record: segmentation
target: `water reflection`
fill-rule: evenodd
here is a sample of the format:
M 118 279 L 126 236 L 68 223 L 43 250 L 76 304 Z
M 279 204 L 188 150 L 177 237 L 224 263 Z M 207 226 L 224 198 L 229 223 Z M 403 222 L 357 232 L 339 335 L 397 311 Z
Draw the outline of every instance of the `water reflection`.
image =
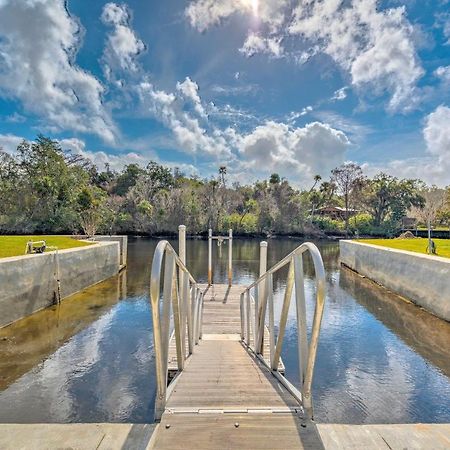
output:
M 152 422 L 155 387 L 150 309 L 148 299 L 151 260 L 157 241 L 148 239 L 130 239 L 128 268 L 126 272 L 64 301 L 60 306 L 40 312 L 0 331 L 0 422 Z M 394 422 L 450 422 L 450 325 L 424 312 L 351 272 L 340 268 L 338 260 L 339 247 L 336 243 L 318 242 L 326 265 L 328 295 L 318 353 L 314 391 L 317 421 L 357 423 Z M 234 283 L 246 284 L 255 281 L 259 268 L 259 239 L 234 239 L 233 270 Z M 288 378 L 297 383 L 295 307 L 293 303 L 290 310 L 283 354 Z M 190 239 L 187 246 L 187 265 L 199 282 L 206 282 L 207 241 Z M 269 240 L 269 267 L 290 252 L 301 242 L 297 239 Z M 214 245 L 214 280 L 219 283 L 227 281 L 227 246 L 220 249 Z M 286 272 L 281 272 L 274 280 L 276 312 L 279 317 Z M 313 268 L 311 262 L 304 265 L 307 273 L 306 288 L 310 294 L 314 292 Z M 308 302 L 309 324 L 312 317 L 313 305 L 309 296 Z
M 121 299 L 126 297 L 126 272 L 122 272 L 107 282 L 98 284 L 87 290 L 81 292 L 64 301 L 60 304 L 43 310 L 0 330 L 0 391 L 4 389 L 21 376 L 55 351 L 73 336 L 77 334 L 106 313 L 115 304 Z

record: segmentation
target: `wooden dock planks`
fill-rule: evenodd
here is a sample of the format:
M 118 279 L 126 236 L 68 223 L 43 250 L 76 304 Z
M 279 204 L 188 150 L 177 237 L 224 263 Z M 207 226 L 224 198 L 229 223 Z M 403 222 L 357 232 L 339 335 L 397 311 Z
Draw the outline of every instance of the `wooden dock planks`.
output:
M 245 287 L 237 285 L 230 287 L 226 285 L 203 285 L 204 294 L 203 319 L 203 337 L 192 356 L 187 361 L 183 371 L 175 382 L 160 424 L 154 436 L 152 449 L 184 449 L 188 448 L 203 449 L 251 449 L 255 448 L 274 449 L 304 449 L 302 442 L 308 442 L 307 448 L 324 449 L 314 424 L 304 421 L 300 405 L 275 378 L 267 367 L 240 343 L 240 295 Z M 176 354 L 173 340 L 169 350 L 169 368 L 176 372 Z M 264 350 L 268 357 L 268 333 L 266 329 Z
M 282 386 L 265 366 L 248 352 L 239 341 L 227 340 L 204 340 L 196 349 L 195 353 L 187 365 L 175 387 L 167 405 L 167 409 L 185 408 L 208 409 L 237 409 L 280 408 L 299 407 L 296 401 Z

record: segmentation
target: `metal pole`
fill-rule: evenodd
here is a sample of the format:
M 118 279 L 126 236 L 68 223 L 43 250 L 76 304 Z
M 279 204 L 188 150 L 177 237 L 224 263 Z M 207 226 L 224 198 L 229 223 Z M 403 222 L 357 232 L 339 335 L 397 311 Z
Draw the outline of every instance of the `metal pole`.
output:
M 260 241 L 260 263 L 259 276 L 261 277 L 267 270 L 267 249 L 268 245 L 266 241 L 262 241 L 261 243 Z
M 208 285 L 212 285 L 212 230 L 211 227 L 208 231 Z
M 186 276 L 180 268 L 178 268 L 179 285 L 180 303 L 179 301 L 180 309 L 181 331 L 181 335 L 184 347 L 185 343 L 186 323 L 187 320 L 188 332 L 189 332 L 191 328 L 191 323 L 189 323 L 190 314 L 188 313 L 189 307 L 189 298 L 188 300 L 189 292 L 189 280 L 184 278 Z M 178 229 L 179 231 L 179 246 L 178 251 L 180 259 L 185 266 L 186 264 L 186 225 L 179 225 Z M 188 339 L 189 345 L 189 350 L 191 351 L 190 343 L 191 345 L 190 339 Z M 183 352 L 183 359 L 185 355 Z
M 257 326 L 258 324 L 258 330 L 256 336 L 255 351 L 262 354 L 263 347 L 264 325 L 267 298 L 266 293 L 266 280 L 257 285 L 259 305 L 259 311 L 257 311 L 258 317 Z M 267 247 L 268 245 L 266 241 L 262 241 L 260 244 L 260 263 L 259 274 L 260 278 L 267 270 Z
M 184 225 L 179 225 L 178 229 L 179 231 L 179 256 L 184 265 L 186 266 L 186 226 Z
M 231 228 L 229 231 L 229 238 L 228 257 L 228 282 L 229 286 L 232 286 L 232 247 L 233 233 Z

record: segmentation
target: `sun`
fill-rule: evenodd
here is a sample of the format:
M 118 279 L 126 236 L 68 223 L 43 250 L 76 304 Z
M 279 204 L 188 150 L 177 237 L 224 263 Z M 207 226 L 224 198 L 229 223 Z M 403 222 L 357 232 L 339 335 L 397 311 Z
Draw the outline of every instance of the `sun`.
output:
M 254 16 L 257 16 L 258 14 L 259 4 L 259 0 L 241 0 L 242 3 L 246 8 L 251 9 L 252 12 Z
M 259 0 L 251 0 L 251 4 L 253 13 L 256 17 L 258 14 Z

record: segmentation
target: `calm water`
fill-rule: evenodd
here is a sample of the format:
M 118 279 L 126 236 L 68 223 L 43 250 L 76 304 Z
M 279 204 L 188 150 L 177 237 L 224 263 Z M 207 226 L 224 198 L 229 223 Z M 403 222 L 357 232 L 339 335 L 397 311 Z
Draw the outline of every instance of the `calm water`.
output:
M 64 301 L 60 306 L 45 310 L 0 331 L 0 422 L 152 422 L 155 385 L 148 288 L 150 265 L 156 241 L 145 239 L 131 239 L 129 246 L 129 263 L 126 272 Z M 339 266 L 338 259 L 339 248 L 336 243 L 320 242 L 320 246 L 327 270 L 328 294 L 321 335 L 314 384 L 314 399 L 317 422 L 367 423 L 450 422 L 450 324 L 439 320 Z M 252 282 L 256 277 L 259 265 L 259 240 L 236 240 L 234 244 L 234 283 L 244 284 Z M 297 382 L 295 307 L 293 303 L 290 313 L 283 352 L 288 379 Z M 207 242 L 192 239 L 187 245 L 188 266 L 199 282 L 206 282 Z M 269 241 L 269 267 L 299 244 L 298 240 L 280 239 Z M 226 282 L 227 249 L 225 245 L 222 255 L 217 254 L 214 259 L 215 282 Z M 274 282 L 276 303 L 279 312 L 285 279 L 282 273 Z M 313 292 L 313 280 L 307 280 L 308 292 Z M 313 305 L 308 303 L 310 319 Z M 306 270 L 312 272 L 307 263 Z

